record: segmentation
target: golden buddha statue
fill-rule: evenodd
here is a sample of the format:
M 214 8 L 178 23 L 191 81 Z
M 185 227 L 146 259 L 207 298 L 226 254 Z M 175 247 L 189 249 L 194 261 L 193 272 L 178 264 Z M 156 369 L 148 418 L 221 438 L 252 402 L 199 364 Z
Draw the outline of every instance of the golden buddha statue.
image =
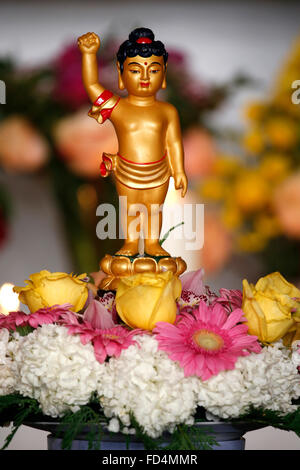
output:
M 127 208 L 121 216 L 125 233 L 125 243 L 114 257 L 107 255 L 100 264 L 102 270 L 107 273 L 109 278 L 102 283 L 102 288 L 111 288 L 117 285 L 113 278 L 138 272 L 170 269 L 178 275 L 186 269 L 185 262 L 178 257 L 174 267 L 169 253 L 162 248 L 159 242 L 162 220 L 161 208 L 167 194 L 170 175 L 174 178 L 175 188 L 180 189 L 183 198 L 187 190 L 187 179 L 184 168 L 184 157 L 179 118 L 176 108 L 170 104 L 156 99 L 157 92 L 166 86 L 167 59 L 168 55 L 162 42 L 155 40 L 153 32 L 146 28 L 138 28 L 131 32 L 128 39 L 121 45 L 117 54 L 118 83 L 121 90 L 127 90 L 129 96 L 122 98 L 105 89 L 99 82 L 96 54 L 100 46 L 100 38 L 94 33 L 86 33 L 78 39 L 78 45 L 82 55 L 82 70 L 83 82 L 88 95 L 93 104 L 89 114 L 101 124 L 109 118 L 115 129 L 119 144 L 119 152 L 115 155 L 103 153 L 100 171 L 103 177 L 113 174 L 118 195 L 127 197 Z M 143 232 L 145 257 L 137 262 L 134 268 L 127 269 L 129 261 L 124 259 L 139 254 L 139 238 Z M 137 204 L 142 205 L 147 209 L 140 212 L 139 227 L 139 234 L 137 237 L 134 208 Z M 154 266 L 152 258 L 160 258 L 161 264 L 158 270 L 157 261 Z

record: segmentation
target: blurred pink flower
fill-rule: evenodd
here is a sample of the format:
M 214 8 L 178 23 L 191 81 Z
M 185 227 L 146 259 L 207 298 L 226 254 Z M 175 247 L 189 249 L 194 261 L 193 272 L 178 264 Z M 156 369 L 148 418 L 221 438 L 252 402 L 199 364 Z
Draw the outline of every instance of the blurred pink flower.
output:
M 283 230 L 287 236 L 300 239 L 300 173 L 299 171 L 286 178 L 275 190 L 273 196 L 273 205 L 275 213 Z
M 74 109 L 89 101 L 83 85 L 81 71 L 81 54 L 77 46 L 77 45 L 72 44 L 67 46 L 54 63 L 54 67 L 56 78 L 56 82 L 53 93 L 54 93 L 54 98 L 68 105 Z
M 224 226 L 217 212 L 205 210 L 204 219 L 204 245 L 200 253 L 200 263 L 204 268 L 206 275 L 210 275 L 222 269 L 231 256 L 233 249 L 233 243 L 231 234 Z
M 49 149 L 47 141 L 44 138 L 32 125 L 29 121 L 22 116 L 14 115 L 0 122 L 0 165 L 6 170 L 12 172 L 31 172 L 39 170 L 47 162 Z
M 55 99 L 65 104 L 74 110 L 89 102 L 88 96 L 82 82 L 81 58 L 81 54 L 76 44 L 72 43 L 65 48 L 54 62 L 54 68 L 56 81 L 53 92 Z M 118 42 L 111 40 L 101 48 L 101 54 L 98 60 L 98 66 L 101 72 L 101 83 L 114 92 L 118 89 L 117 70 L 116 66 L 113 60 L 118 49 Z
M 106 274 L 102 271 L 100 270 L 96 272 L 91 272 L 90 275 L 93 278 L 95 286 L 99 288 L 101 280 L 106 277 Z
M 104 124 L 100 125 L 94 120 L 88 118 L 87 111 L 82 110 L 59 121 L 55 127 L 53 133 L 56 145 L 61 155 L 64 159 L 68 167 L 75 173 L 83 177 L 94 179 L 100 177 L 100 165 L 102 158 L 102 153 L 105 152 L 115 154 L 118 150 L 118 143 L 114 128 L 110 121 L 106 121 Z
M 195 178 L 208 175 L 212 170 L 213 165 L 216 159 L 216 151 L 213 140 L 209 133 L 207 131 L 200 128 L 191 128 L 183 135 L 183 142 L 185 158 L 185 167 L 188 177 Z
M 168 67 L 180 67 L 181 69 L 185 67 L 185 57 L 184 53 L 176 49 L 169 49 L 168 47 Z

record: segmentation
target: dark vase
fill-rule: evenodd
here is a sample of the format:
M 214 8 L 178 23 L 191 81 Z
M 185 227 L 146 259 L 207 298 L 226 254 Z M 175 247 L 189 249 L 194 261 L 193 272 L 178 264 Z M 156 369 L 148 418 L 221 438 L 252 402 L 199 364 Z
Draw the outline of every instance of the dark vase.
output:
M 248 432 L 265 427 L 264 424 L 248 422 L 202 422 L 195 424 L 198 428 L 213 436 L 218 444 L 212 446 L 212 450 L 245 450 L 245 440 L 242 436 Z M 130 435 L 130 440 L 125 434 L 106 432 L 102 430 L 100 450 L 145 450 L 144 444 L 134 436 Z M 62 450 L 62 438 L 56 437 L 59 423 L 53 422 L 26 422 L 25 425 L 51 433 L 47 436 L 48 450 Z M 73 441 L 70 450 L 88 450 L 89 446 L 87 436 L 91 430 L 91 426 L 85 426 L 81 432 L 76 437 Z M 165 446 L 170 442 L 170 437 L 166 434 Z

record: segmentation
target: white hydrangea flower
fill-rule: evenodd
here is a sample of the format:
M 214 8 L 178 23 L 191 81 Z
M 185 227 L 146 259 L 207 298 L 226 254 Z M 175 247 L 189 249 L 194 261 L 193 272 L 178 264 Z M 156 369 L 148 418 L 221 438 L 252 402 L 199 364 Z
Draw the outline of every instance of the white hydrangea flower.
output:
M 280 341 L 270 346 L 264 347 L 260 354 L 253 353 L 248 356 L 240 357 L 237 361 L 234 370 L 222 372 L 206 381 L 198 380 L 196 392 L 198 397 L 198 404 L 214 415 L 224 419 L 235 418 L 248 411 L 250 405 L 257 407 L 261 406 L 270 409 L 280 411 L 284 413 L 294 411 L 295 407 L 291 404 L 291 400 L 300 396 L 300 379 L 297 368 L 300 363 L 300 356 L 298 352 L 293 353 L 283 346 Z
M 16 367 L 14 362 L 14 358 L 16 350 L 19 346 L 19 341 L 21 338 L 17 333 L 12 337 L 7 329 L 3 328 L 0 331 L 0 395 L 7 395 L 15 392 L 15 389 L 17 381 Z
M 193 415 L 196 409 L 196 398 L 193 384 L 197 378 L 184 378 L 184 372 L 177 363 L 169 359 L 164 351 L 158 351 L 158 344 L 155 338 L 148 335 L 142 335 L 134 337 L 140 346 L 134 345 L 123 351 L 118 359 L 111 358 L 106 368 L 98 389 L 101 404 L 107 417 L 117 416 L 125 426 L 130 426 L 130 413 L 132 413 L 139 424 L 148 435 L 154 438 L 158 437 L 165 430 L 172 431 L 178 423 L 194 424 Z
M 34 398 L 39 402 L 43 413 L 52 417 L 60 417 L 68 410 L 76 412 L 80 406 L 88 403 L 92 393 L 96 391 L 105 367 L 95 359 L 93 348 L 92 344 L 82 345 L 79 335 L 69 335 L 66 327 L 50 324 L 38 328 L 23 339 L 22 347 L 17 350 L 15 360 L 18 370 L 18 382 L 15 389 L 23 395 Z

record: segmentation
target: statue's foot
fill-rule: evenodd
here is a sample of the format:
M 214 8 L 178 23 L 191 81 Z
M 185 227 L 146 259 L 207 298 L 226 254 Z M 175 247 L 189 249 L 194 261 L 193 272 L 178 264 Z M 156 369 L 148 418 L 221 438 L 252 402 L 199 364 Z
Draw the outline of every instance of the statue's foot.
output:
M 125 242 L 123 246 L 120 250 L 116 252 L 116 255 L 133 256 L 137 254 L 138 252 L 138 242 Z
M 164 256 L 168 257 L 171 255 L 165 250 L 164 250 L 158 242 L 146 242 L 145 240 L 145 253 L 147 253 L 149 255 L 158 257 L 159 256 Z

